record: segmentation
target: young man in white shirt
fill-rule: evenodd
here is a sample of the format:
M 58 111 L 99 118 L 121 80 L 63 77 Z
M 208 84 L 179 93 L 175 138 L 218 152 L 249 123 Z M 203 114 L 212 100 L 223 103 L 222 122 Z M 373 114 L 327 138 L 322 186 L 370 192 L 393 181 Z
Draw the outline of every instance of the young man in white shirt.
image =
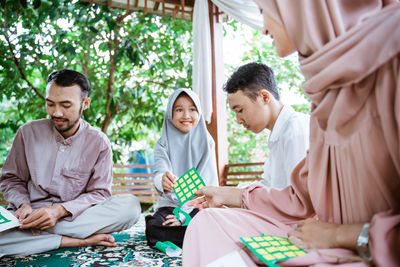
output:
M 296 112 L 288 105 L 284 105 L 281 100 L 277 87 L 275 77 L 272 70 L 264 64 L 258 63 L 250 63 L 240 67 L 234 72 L 225 85 L 224 89 L 228 94 L 229 107 L 235 112 L 237 121 L 247 129 L 257 134 L 266 129 L 271 131 L 268 142 L 269 155 L 264 165 L 264 179 L 262 183 L 273 188 L 282 189 L 290 184 L 290 175 L 295 166 L 305 157 L 309 144 L 309 115 Z

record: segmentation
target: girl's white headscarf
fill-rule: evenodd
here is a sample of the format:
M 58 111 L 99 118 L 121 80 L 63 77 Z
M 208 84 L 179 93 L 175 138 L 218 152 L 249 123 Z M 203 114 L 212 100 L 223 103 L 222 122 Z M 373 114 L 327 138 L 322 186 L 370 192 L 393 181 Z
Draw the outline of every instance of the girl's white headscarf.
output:
M 194 166 L 204 181 L 206 185 L 218 185 L 218 178 L 217 174 L 215 153 L 214 146 L 214 142 L 206 127 L 204 119 L 201 110 L 200 102 L 198 97 L 193 91 L 186 89 L 177 89 L 169 98 L 166 114 L 164 118 L 161 137 L 156 144 L 154 148 L 155 166 L 155 176 L 154 178 L 156 187 L 162 197 L 155 209 L 165 206 L 172 206 L 177 207 L 179 203 L 174 193 L 163 194 L 162 185 L 162 175 L 167 171 L 179 177 Z M 193 101 L 199 114 L 199 119 L 196 127 L 187 133 L 183 133 L 174 126 L 172 120 L 173 110 L 173 106 L 176 100 L 182 94 L 187 94 Z

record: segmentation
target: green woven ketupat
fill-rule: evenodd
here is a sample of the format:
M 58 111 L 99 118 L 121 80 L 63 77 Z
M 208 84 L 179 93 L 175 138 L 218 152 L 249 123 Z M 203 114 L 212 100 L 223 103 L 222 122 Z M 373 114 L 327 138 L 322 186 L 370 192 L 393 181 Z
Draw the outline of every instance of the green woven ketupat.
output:
M 178 179 L 177 180 L 173 186 L 173 189 L 177 196 L 180 204 L 180 206 L 187 202 L 188 201 L 195 196 L 195 192 L 205 186 L 204 182 L 194 167 L 185 173 Z
M 204 182 L 194 167 L 185 173 L 179 178 L 177 180 L 173 186 L 173 189 L 178 199 L 180 206 L 175 208 L 173 211 L 173 213 L 179 221 L 180 215 L 178 214 L 183 214 L 186 219 L 183 225 L 184 226 L 188 225 L 191 219 L 190 215 L 183 211 L 180 207 L 191 199 L 195 196 L 195 192 L 204 187 L 205 183 Z
M 275 262 L 297 257 L 306 254 L 307 252 L 290 242 L 287 238 L 271 235 L 267 235 L 263 234 L 265 235 L 250 237 L 240 237 L 243 243 L 262 261 L 269 266 L 276 266 Z

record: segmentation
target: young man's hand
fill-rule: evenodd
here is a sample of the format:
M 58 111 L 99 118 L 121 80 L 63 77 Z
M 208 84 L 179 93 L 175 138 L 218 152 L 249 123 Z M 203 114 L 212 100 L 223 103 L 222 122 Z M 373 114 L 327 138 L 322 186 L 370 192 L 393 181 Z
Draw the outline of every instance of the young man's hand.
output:
M 207 208 L 220 208 L 224 206 L 236 207 L 240 207 L 241 203 L 241 189 L 237 188 L 229 187 L 225 187 L 207 186 L 195 192 L 196 197 L 189 201 L 187 205 L 194 207 L 200 210 Z
M 177 178 L 176 176 L 175 176 L 171 173 L 167 171 L 167 172 L 164 173 L 162 177 L 162 185 L 165 193 L 166 192 L 172 192 L 173 190 L 173 186 Z
M 21 204 L 17 210 L 17 211 L 14 212 L 14 216 L 18 219 L 19 219 L 20 222 L 26 218 L 32 213 L 32 209 L 30 205 L 28 203 L 25 203 Z
M 20 229 L 34 229 L 45 230 L 49 228 L 54 227 L 58 220 L 63 217 L 67 216 L 70 213 L 61 205 L 52 206 L 44 207 L 34 211 L 25 219 L 21 221 Z

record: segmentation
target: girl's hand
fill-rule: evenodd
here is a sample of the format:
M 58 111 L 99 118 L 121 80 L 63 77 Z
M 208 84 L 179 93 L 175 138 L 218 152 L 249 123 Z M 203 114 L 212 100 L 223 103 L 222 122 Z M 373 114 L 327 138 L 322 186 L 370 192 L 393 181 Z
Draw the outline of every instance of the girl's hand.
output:
M 167 172 L 164 173 L 162 177 L 162 185 L 165 193 L 166 192 L 172 192 L 173 190 L 173 186 L 177 178 L 176 176 L 175 176 L 171 173 L 167 171 Z
M 165 221 L 161 224 L 164 226 L 168 225 L 169 226 L 181 226 L 182 224 L 178 219 L 177 221 L 177 217 L 173 214 L 170 214 L 166 216 L 166 221 Z

